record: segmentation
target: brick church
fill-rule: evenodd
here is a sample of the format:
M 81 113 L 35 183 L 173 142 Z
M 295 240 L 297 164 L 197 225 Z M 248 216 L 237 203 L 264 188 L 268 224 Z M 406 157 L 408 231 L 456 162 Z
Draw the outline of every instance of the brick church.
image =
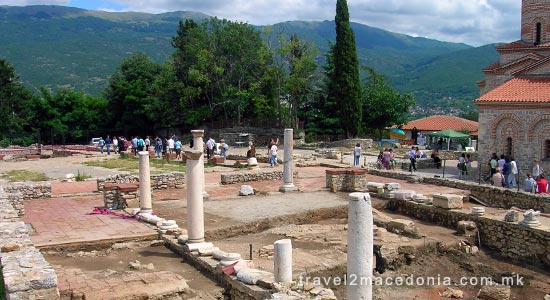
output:
M 522 0 L 521 29 L 521 40 L 495 47 L 500 55 L 500 61 L 483 69 L 486 79 L 477 83 L 480 89 L 480 97 L 474 101 L 479 106 L 479 142 L 480 164 L 486 165 L 491 153 L 511 155 L 516 159 L 520 171 L 524 174 L 531 171 L 534 159 L 538 159 L 541 163 L 541 167 L 550 175 L 550 0 Z

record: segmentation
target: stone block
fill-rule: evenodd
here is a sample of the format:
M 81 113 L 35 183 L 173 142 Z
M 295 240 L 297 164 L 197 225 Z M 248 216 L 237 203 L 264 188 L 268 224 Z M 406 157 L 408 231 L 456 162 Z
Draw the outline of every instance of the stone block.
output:
M 425 196 L 421 194 L 415 194 L 412 198 L 413 201 L 419 203 L 427 203 L 429 201 L 428 197 Z
M 386 183 L 384 188 L 389 191 L 399 190 L 400 188 L 400 184 L 398 183 Z
M 386 229 L 391 232 L 399 234 L 403 234 L 414 237 L 419 237 L 418 229 L 416 227 L 413 221 L 409 220 L 401 219 L 392 219 L 388 224 Z
M 476 299 L 481 300 L 509 300 L 511 295 L 511 288 L 510 286 L 500 285 L 490 285 L 486 286 L 483 286 L 478 293 Z
M 463 198 L 461 195 L 449 194 L 434 194 L 433 197 L 433 206 L 448 209 L 461 209 L 463 206 Z
M 380 194 L 384 193 L 384 185 L 383 183 L 369 182 L 367 184 L 367 188 L 369 192 L 371 192 L 375 193 Z
M 399 191 L 394 191 L 394 198 L 398 200 L 412 200 L 412 198 L 416 193 L 415 191 L 411 190 L 397 190 Z
M 517 222 L 519 221 L 520 213 L 517 211 L 512 211 L 514 210 L 507 212 L 504 219 L 505 222 Z
M 255 194 L 255 190 L 249 185 L 242 185 L 240 188 L 239 195 L 242 196 L 246 196 L 253 195 Z
M 457 232 L 460 234 L 464 234 L 473 231 L 477 229 L 477 226 L 475 222 L 471 221 L 458 221 L 457 226 Z

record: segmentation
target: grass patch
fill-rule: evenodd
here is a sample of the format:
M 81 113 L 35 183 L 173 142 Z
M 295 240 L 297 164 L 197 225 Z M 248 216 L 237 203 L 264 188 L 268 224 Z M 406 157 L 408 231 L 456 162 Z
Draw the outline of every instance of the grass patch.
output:
M 86 181 L 84 180 L 88 179 L 93 177 L 91 175 L 87 175 L 83 173 L 81 174 L 79 170 L 78 171 L 78 172 L 76 176 L 75 177 L 75 181 Z
M 34 182 L 39 181 L 47 181 L 51 179 L 45 175 L 46 174 L 25 170 L 12 170 L 0 174 L 0 177 L 6 179 L 11 182 L 15 182 L 34 181 Z
M 111 159 L 99 161 L 83 162 L 84 165 L 101 167 L 111 169 L 115 169 L 128 172 L 132 174 L 137 174 L 139 170 L 139 159 L 132 156 L 128 156 L 115 159 Z M 163 159 L 160 160 L 153 157 L 149 160 L 151 168 L 152 168 L 151 173 L 156 174 L 171 172 L 185 172 L 185 165 L 180 161 L 167 161 Z

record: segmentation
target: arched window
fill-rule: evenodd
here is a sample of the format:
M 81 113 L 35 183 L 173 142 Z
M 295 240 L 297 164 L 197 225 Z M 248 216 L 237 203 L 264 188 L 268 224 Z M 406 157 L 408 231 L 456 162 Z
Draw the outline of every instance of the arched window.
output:
M 538 23 L 536 23 L 536 32 L 535 41 L 535 45 L 539 45 L 541 42 L 542 27 L 540 22 Z
M 548 160 L 550 160 L 550 140 L 545 140 L 544 142 L 542 154 L 543 154 L 543 159 Z
M 506 140 L 505 148 L 504 150 L 504 154 L 508 156 L 512 156 L 513 150 L 513 141 L 511 137 L 508 137 Z

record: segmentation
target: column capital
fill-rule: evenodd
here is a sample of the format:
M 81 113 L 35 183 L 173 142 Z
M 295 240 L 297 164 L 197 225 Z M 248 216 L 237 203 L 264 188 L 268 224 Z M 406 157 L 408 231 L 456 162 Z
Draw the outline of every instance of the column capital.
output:
M 194 138 L 195 137 L 203 137 L 204 135 L 204 130 L 191 130 L 191 132 Z
M 187 150 L 186 152 L 185 150 L 185 155 L 190 159 L 195 160 L 199 160 L 203 154 L 203 152 L 199 150 Z

